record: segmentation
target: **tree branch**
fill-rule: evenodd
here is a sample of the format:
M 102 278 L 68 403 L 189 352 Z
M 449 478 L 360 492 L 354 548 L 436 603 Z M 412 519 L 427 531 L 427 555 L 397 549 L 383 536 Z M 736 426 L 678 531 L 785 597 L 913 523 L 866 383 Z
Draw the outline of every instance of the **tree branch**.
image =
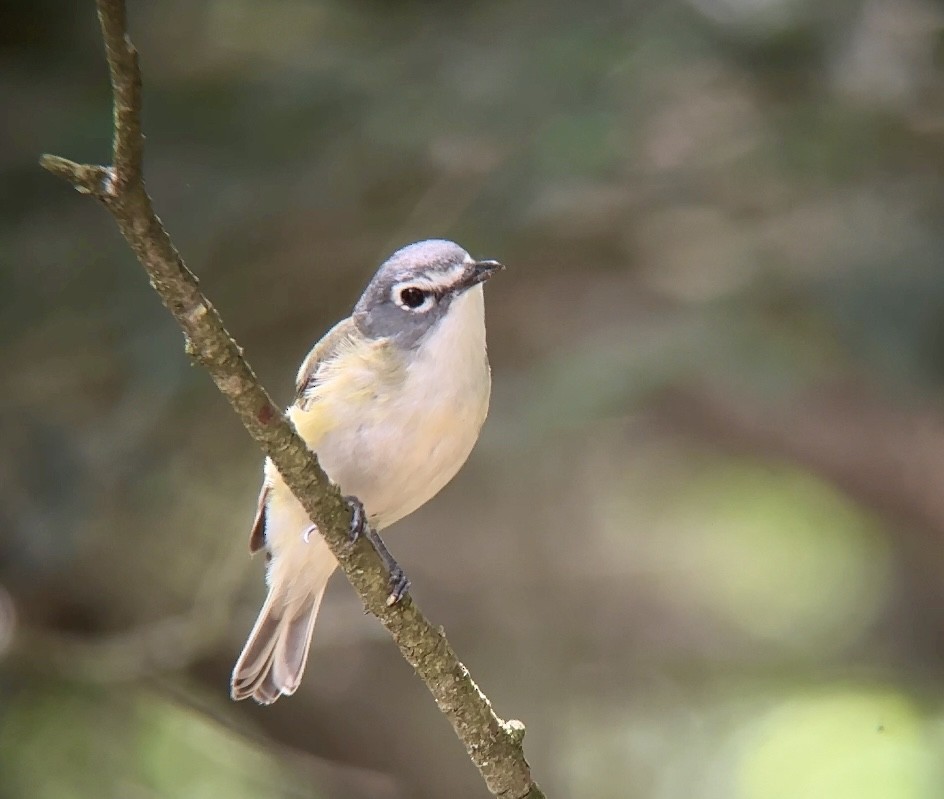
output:
M 433 627 L 408 596 L 393 608 L 387 607 L 388 577 L 374 548 L 362 537 L 353 548 L 348 546 L 349 510 L 336 487 L 332 486 L 317 460 L 256 379 L 239 346 L 227 332 L 216 309 L 199 290 L 197 278 L 187 268 L 152 207 L 142 176 L 141 78 L 136 51 L 127 35 L 125 0 L 98 0 L 97 5 L 110 73 L 114 107 L 114 137 L 111 167 L 77 164 L 57 156 L 43 155 L 40 162 L 45 169 L 71 182 L 78 191 L 94 196 L 108 208 L 121 232 L 149 276 L 150 282 L 185 333 L 187 353 L 205 367 L 260 448 L 271 458 L 287 484 L 318 527 L 342 569 L 368 609 L 390 632 L 404 656 L 427 686 L 440 710 L 449 720 L 492 794 L 503 799 L 543 799 L 544 795 L 532 779 L 522 748 L 524 724 L 500 719 L 455 654 L 442 630 Z

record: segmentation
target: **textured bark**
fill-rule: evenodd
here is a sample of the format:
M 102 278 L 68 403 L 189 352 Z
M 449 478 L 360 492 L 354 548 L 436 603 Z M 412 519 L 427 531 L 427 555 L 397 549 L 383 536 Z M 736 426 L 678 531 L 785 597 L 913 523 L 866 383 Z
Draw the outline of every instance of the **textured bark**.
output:
M 136 52 L 126 32 L 126 12 L 124 0 L 98 0 L 97 5 L 111 78 L 114 106 L 113 166 L 80 165 L 57 156 L 43 155 L 40 165 L 70 182 L 76 189 L 101 201 L 113 216 L 121 232 L 149 276 L 151 284 L 186 335 L 186 352 L 206 369 L 261 449 L 272 459 L 287 484 L 315 522 L 365 606 L 388 629 L 405 658 L 428 687 L 441 711 L 449 720 L 491 793 L 503 799 L 541 799 L 544 795 L 531 778 L 530 769 L 522 751 L 523 723 L 500 719 L 453 651 L 442 630 L 432 626 L 408 596 L 394 607 L 387 607 L 388 577 L 374 548 L 363 537 L 352 548 L 348 543 L 350 513 L 338 490 L 332 486 L 312 453 L 258 381 L 214 307 L 200 291 L 197 279 L 184 263 L 154 210 L 143 180 L 143 136 L 141 126 L 141 78 Z

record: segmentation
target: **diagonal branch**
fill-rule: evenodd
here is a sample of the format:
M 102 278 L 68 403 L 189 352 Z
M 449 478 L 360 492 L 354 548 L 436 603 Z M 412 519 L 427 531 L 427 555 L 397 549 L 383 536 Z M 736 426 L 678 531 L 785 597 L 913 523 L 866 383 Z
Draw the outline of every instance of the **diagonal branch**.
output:
M 544 794 L 532 779 L 522 749 L 523 723 L 500 719 L 455 654 L 441 629 L 434 628 L 408 597 L 392 608 L 387 607 L 388 579 L 376 550 L 363 537 L 353 548 L 348 546 L 349 511 L 337 488 L 332 486 L 317 460 L 261 386 L 212 304 L 199 290 L 197 278 L 187 268 L 155 212 L 145 188 L 142 171 L 141 80 L 137 54 L 127 34 L 125 0 L 98 0 L 97 5 L 111 79 L 114 107 L 113 166 L 80 165 L 57 156 L 43 155 L 40 164 L 52 173 L 69 180 L 76 189 L 101 201 L 113 216 L 121 232 L 149 276 L 151 284 L 186 335 L 186 351 L 206 369 L 260 448 L 268 455 L 318 528 L 369 612 L 377 616 L 391 634 L 405 658 L 428 687 L 439 709 L 449 720 L 492 794 L 503 799 L 543 799 Z

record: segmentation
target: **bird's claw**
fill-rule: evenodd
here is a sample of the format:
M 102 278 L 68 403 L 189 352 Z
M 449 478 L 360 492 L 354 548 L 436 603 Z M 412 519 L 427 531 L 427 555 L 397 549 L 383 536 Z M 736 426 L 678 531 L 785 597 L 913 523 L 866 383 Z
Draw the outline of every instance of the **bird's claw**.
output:
M 362 502 L 355 496 L 345 496 L 344 499 L 351 511 L 351 521 L 349 527 L 349 537 L 348 548 L 353 547 L 357 540 L 368 533 L 369 529 L 367 522 L 367 516 Z
M 362 537 L 367 529 L 367 517 L 362 503 L 357 497 L 351 496 L 342 497 L 351 511 L 351 519 L 349 527 L 349 537 L 348 548 L 352 547 L 360 537 Z M 302 532 L 301 537 L 306 544 L 310 543 L 311 536 L 318 531 L 317 525 L 311 524 Z
M 389 583 L 390 591 L 386 599 L 385 603 L 389 608 L 400 602 L 406 594 L 411 584 L 402 569 L 397 564 L 390 572 L 390 581 Z

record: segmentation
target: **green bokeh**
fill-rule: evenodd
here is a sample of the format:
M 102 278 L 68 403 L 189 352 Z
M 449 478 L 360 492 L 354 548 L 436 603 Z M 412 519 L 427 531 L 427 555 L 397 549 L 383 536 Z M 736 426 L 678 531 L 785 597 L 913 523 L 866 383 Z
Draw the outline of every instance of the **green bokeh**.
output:
M 285 784 L 265 753 L 201 714 L 142 692 L 117 692 L 65 686 L 48 688 L 23 691 L 0 716 L 0 771 L 14 795 L 36 799 L 88 799 L 113 796 L 182 797 L 189 799 L 260 799 L 283 796 Z
M 758 721 L 746 734 L 742 764 L 740 769 L 738 799 L 933 799 L 944 795 L 944 772 L 940 752 L 936 752 L 918 707 L 906 697 L 894 691 L 853 687 L 832 691 L 824 691 L 788 699 Z
M 809 474 L 786 466 L 774 467 L 743 461 L 721 462 L 695 479 L 672 514 L 677 520 L 689 563 L 698 570 L 692 589 L 708 607 L 754 635 L 794 646 L 829 651 L 853 641 L 873 622 L 886 601 L 890 574 L 887 547 L 876 522 L 833 488 Z

